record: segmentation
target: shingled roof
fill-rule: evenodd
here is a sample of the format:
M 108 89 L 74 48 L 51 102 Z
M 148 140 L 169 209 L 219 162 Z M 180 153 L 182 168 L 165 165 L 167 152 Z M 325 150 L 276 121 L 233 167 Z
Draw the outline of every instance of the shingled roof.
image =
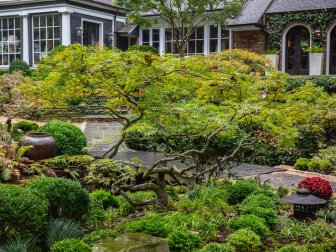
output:
M 292 12 L 298 11 L 313 10 L 321 10 L 325 9 L 336 8 L 336 0 L 273 0 L 273 1 L 265 13 L 269 14 L 273 13 Z
M 239 25 L 258 24 L 262 24 L 262 17 L 264 13 L 269 6 L 272 1 L 273 0 L 248 0 L 243 6 L 240 15 L 234 18 L 228 20 L 229 25 L 232 26 Z

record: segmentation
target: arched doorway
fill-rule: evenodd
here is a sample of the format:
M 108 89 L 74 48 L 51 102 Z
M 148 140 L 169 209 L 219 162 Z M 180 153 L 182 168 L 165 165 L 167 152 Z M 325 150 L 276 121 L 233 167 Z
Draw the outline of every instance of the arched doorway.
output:
M 308 29 L 301 25 L 297 25 L 299 26 L 295 26 L 288 31 L 286 37 L 286 51 L 285 70 L 287 73 L 299 75 L 309 75 L 309 59 L 310 37 L 310 33 Z
M 330 54 L 329 73 L 332 74 L 336 74 L 336 25 L 331 32 L 330 35 Z

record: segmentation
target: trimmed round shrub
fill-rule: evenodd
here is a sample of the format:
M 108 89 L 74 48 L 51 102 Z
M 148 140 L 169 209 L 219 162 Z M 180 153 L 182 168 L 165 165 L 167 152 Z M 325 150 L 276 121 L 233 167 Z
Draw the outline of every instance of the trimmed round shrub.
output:
M 103 230 L 98 230 L 94 231 L 83 238 L 82 241 L 90 246 L 92 246 L 96 243 L 100 241 L 112 238 L 116 238 L 118 234 L 117 233 L 115 230 L 107 229 Z
M 47 223 L 48 211 L 48 203 L 45 199 L 40 197 L 28 188 L 24 188 L 14 185 L 10 185 L 0 184 L 0 241 L 8 240 L 11 238 L 20 236 L 29 238 L 37 236 L 43 231 Z
M 55 243 L 52 247 L 51 250 L 51 252 L 91 252 L 91 250 L 90 246 L 86 244 L 82 241 L 77 239 L 67 239 Z
M 167 238 L 168 240 L 170 251 L 182 252 L 186 252 L 193 251 L 201 246 L 201 241 L 202 241 L 199 235 L 193 234 L 188 230 L 187 229 L 184 229 L 180 230 L 176 230 L 169 234 Z
M 237 230 L 245 228 L 249 228 L 250 229 L 260 236 L 265 236 L 271 232 L 265 223 L 264 219 L 254 215 L 243 215 L 235 219 L 230 219 L 228 223 L 229 228 L 233 230 Z
M 308 163 L 309 165 L 310 160 L 306 158 L 299 158 L 294 165 L 294 169 L 306 171 L 309 169 Z
M 90 203 L 89 193 L 77 182 L 68 179 L 62 178 L 50 178 L 46 177 L 44 178 L 39 178 L 31 181 L 28 188 L 30 188 L 46 198 L 49 203 L 49 215 L 53 218 L 64 218 L 80 220 L 89 210 L 89 201 Z
M 159 50 L 156 48 L 152 46 L 146 45 L 133 45 L 128 48 L 128 51 L 133 51 L 148 52 L 152 53 L 156 55 L 159 55 Z
M 258 189 L 258 187 L 256 183 L 253 179 L 248 179 L 250 180 L 242 180 L 238 181 L 230 186 L 229 185 L 228 192 L 228 202 L 231 204 L 236 205 L 234 204 L 239 204 L 247 197 L 251 194 Z
M 243 206 L 247 206 L 245 205 L 252 206 L 260 207 L 264 208 L 277 209 L 277 203 L 270 197 L 263 194 L 258 194 L 254 195 L 251 195 L 246 198 L 241 204 Z
M 249 229 L 240 229 L 227 237 L 227 241 L 238 250 L 242 252 L 259 251 L 258 249 L 262 244 L 259 236 L 254 232 Z
M 278 218 L 277 215 L 277 211 L 273 209 L 269 208 L 265 208 L 257 206 L 249 205 L 245 205 L 240 208 L 240 213 L 245 215 L 252 214 L 259 217 L 263 218 L 267 224 L 271 226 L 277 223 Z
M 105 209 L 109 208 L 110 207 L 118 207 L 118 202 L 117 198 L 108 191 L 107 191 L 103 189 L 98 189 L 100 190 L 96 190 L 90 194 L 90 195 L 94 202 L 99 204 Z
M 316 196 L 327 200 L 331 198 L 333 192 L 330 183 L 326 180 L 319 177 L 313 177 L 309 178 L 306 178 L 299 183 L 299 188 L 305 188 L 309 190 L 310 190 L 311 194 L 315 195 Z
M 236 252 L 235 247 L 234 247 L 229 244 L 212 243 L 214 242 L 208 244 L 200 250 L 197 252 Z
M 87 140 L 83 132 L 77 127 L 71 123 L 54 120 L 41 127 L 39 131 L 51 134 L 55 138 L 57 145 L 57 155 L 64 155 L 62 154 L 74 155 L 83 154 L 83 148 L 85 148 L 87 144 Z
M 20 71 L 24 73 L 26 75 L 30 76 L 32 73 L 32 71 L 28 64 L 25 61 L 21 60 L 14 60 L 16 61 L 12 61 L 9 67 L 9 73 L 14 73 L 12 72 Z
M 12 129 L 12 136 L 15 141 L 19 141 L 20 138 L 29 132 L 34 131 L 35 131 L 40 127 L 35 123 L 27 121 L 22 121 L 15 124 L 14 125 Z

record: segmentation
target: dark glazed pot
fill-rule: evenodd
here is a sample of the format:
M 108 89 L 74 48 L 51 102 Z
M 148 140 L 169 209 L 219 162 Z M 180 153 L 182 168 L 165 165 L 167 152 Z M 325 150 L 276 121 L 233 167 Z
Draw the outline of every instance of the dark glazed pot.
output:
M 28 146 L 30 145 L 34 147 L 26 152 L 24 156 L 34 161 L 46 159 L 50 158 L 55 157 L 57 148 L 56 142 L 54 138 L 50 135 L 46 133 L 31 133 L 21 138 L 19 142 L 19 146 Z

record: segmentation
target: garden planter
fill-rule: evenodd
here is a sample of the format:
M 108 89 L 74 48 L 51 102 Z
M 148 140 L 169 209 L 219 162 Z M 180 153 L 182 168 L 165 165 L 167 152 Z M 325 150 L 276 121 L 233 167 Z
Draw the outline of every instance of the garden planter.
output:
M 275 70 L 278 70 L 279 62 L 279 55 L 275 54 L 266 54 L 265 57 L 269 59 L 271 62 L 271 66 L 274 67 Z
M 46 133 L 31 133 L 26 136 L 20 139 L 19 144 L 19 146 L 34 146 L 32 147 L 34 148 L 27 150 L 24 156 L 34 161 L 46 159 L 50 158 L 55 157 L 56 153 L 57 147 L 55 140 L 52 136 Z
M 324 53 L 310 53 L 309 58 L 309 75 L 322 75 L 323 73 L 323 65 Z

